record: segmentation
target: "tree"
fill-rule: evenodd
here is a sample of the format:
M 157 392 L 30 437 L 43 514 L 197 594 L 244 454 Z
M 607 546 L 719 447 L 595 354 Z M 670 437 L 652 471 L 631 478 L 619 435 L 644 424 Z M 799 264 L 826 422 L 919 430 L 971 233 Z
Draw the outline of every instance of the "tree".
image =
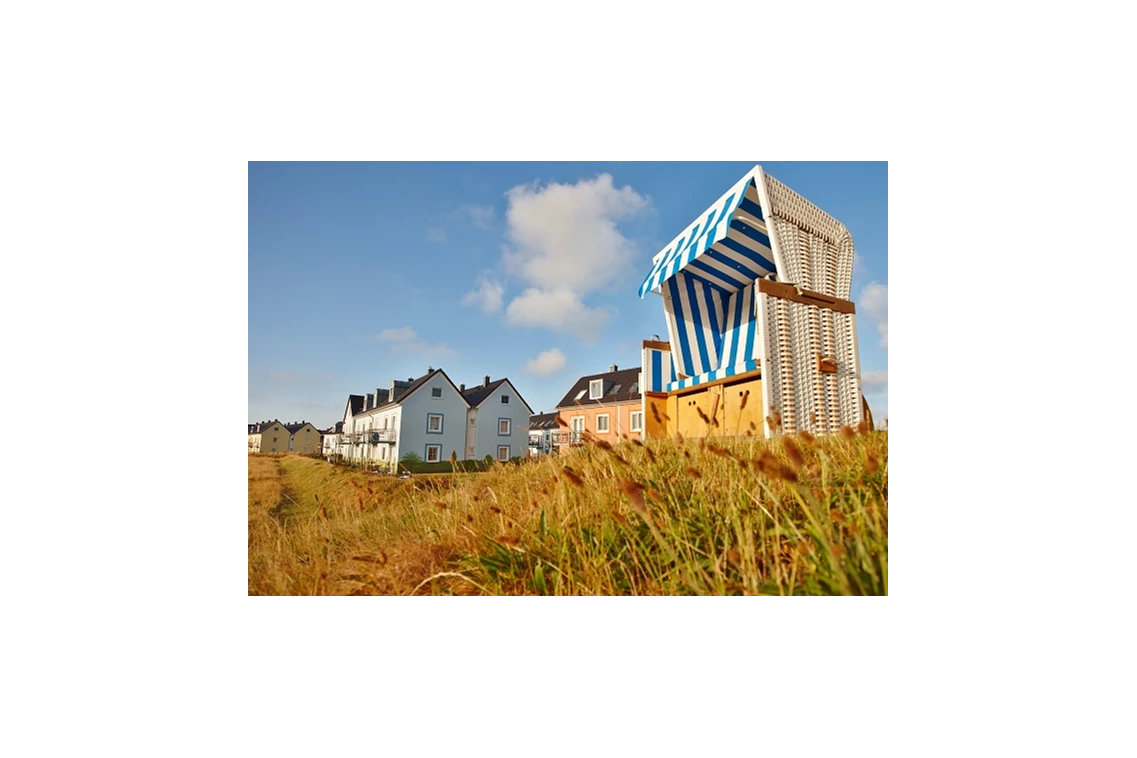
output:
M 409 472 L 418 464 L 422 463 L 423 459 L 413 451 L 407 453 L 400 458 L 400 467 Z

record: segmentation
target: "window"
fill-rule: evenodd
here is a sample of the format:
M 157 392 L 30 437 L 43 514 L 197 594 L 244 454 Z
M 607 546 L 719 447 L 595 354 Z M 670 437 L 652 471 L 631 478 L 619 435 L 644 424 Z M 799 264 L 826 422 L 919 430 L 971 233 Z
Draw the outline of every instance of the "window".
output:
M 504 404 L 509 404 L 510 400 L 510 399 L 509 395 L 502 395 L 501 398 L 501 403 Z
M 635 394 L 637 391 L 639 387 L 639 383 L 637 382 L 632 384 L 629 390 L 630 395 L 631 394 Z
M 432 398 L 442 398 L 442 387 L 436 387 L 432 389 Z
M 273 437 L 272 441 L 275 443 L 277 442 L 277 437 Z
M 598 433 L 605 433 L 609 432 L 609 414 L 599 414 L 596 419 L 596 427 Z
M 603 395 L 603 380 L 599 379 L 595 380 L 591 380 L 589 386 L 589 399 L 600 399 Z
M 617 384 L 610 390 L 608 394 L 610 395 L 614 395 L 618 393 L 622 386 L 622 385 Z
M 441 445 L 426 445 L 426 462 L 439 462 L 441 453 Z
M 578 401 L 584 397 L 586 390 L 582 390 L 575 396 L 574 401 Z
M 442 414 L 427 414 L 427 433 L 435 433 L 440 434 L 443 430 L 443 418 Z
M 511 434 L 511 420 L 507 418 L 499 419 L 499 425 L 498 436 L 507 436 Z
M 642 432 L 642 422 L 643 412 L 632 412 L 630 415 L 630 431 L 637 432 Z
M 305 443 L 303 444 L 307 445 L 310 444 L 310 438 L 305 438 Z
M 508 461 L 510 457 L 510 446 L 498 446 L 498 461 Z

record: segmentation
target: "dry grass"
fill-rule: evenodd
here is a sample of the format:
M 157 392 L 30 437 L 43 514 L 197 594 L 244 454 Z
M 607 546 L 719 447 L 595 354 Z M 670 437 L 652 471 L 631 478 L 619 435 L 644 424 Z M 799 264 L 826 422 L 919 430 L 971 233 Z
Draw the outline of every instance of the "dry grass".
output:
M 411 481 L 373 475 L 298 456 L 249 456 L 249 594 L 887 594 L 887 433 L 850 431 L 835 437 L 766 440 L 747 438 L 584 446 L 567 455 L 494 468 L 483 474 L 420 476 Z

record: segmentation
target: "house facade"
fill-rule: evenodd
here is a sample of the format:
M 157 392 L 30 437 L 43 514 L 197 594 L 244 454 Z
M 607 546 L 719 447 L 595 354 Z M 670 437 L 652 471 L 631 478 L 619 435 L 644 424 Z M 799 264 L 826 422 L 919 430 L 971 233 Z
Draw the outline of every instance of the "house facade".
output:
M 248 453 L 282 453 L 288 451 L 290 434 L 284 424 L 277 420 L 253 423 L 248 425 Z
M 640 390 L 641 374 L 640 367 L 621 370 L 613 364 L 607 372 L 580 377 L 557 406 L 558 430 L 554 435 L 553 448 L 580 444 L 590 436 L 613 443 L 624 439 L 643 439 L 643 397 Z
M 288 423 L 284 425 L 290 435 L 288 448 L 289 452 L 308 453 L 318 453 L 322 450 L 321 433 L 310 423 L 305 421 Z
M 466 414 L 466 448 L 465 459 L 483 459 L 488 455 L 497 460 L 508 460 L 515 457 L 525 457 L 528 452 L 528 427 L 532 410 L 507 378 L 491 382 L 489 376 L 484 376 L 482 386 L 461 389 L 469 407 Z
M 553 452 L 555 433 L 560 430 L 558 423 L 558 413 L 540 413 L 531 416 L 529 426 L 529 455 L 534 456 L 546 455 Z
M 524 455 L 527 448 L 529 407 L 507 378 L 492 383 L 487 376 L 481 385 L 467 389 L 464 385 L 456 386 L 442 369 L 431 369 L 425 376 L 405 380 L 393 380 L 387 389 L 378 389 L 367 395 L 351 395 L 346 406 L 342 432 L 336 441 L 334 452 L 348 460 L 372 463 L 391 469 L 405 455 L 412 452 L 427 462 L 444 462 L 454 456 L 459 460 L 481 459 L 489 455 L 499 460 Z

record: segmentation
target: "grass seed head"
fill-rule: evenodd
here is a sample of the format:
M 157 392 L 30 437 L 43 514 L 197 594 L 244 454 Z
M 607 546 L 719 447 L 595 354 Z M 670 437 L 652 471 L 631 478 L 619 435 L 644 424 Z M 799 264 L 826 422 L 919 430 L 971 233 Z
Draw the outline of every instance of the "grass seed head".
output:
M 795 468 L 801 467 L 806 462 L 800 450 L 790 437 L 784 437 L 783 442 L 787 455 Z
M 686 470 L 689 475 L 697 479 L 702 478 L 702 474 L 695 468 L 691 466 L 687 466 Z
M 854 439 L 856 435 L 852 428 L 847 425 L 841 427 L 841 434 L 847 439 Z
M 619 482 L 620 488 L 631 503 L 632 507 L 640 514 L 646 514 L 647 511 L 643 495 L 643 486 L 626 478 L 620 477 Z

